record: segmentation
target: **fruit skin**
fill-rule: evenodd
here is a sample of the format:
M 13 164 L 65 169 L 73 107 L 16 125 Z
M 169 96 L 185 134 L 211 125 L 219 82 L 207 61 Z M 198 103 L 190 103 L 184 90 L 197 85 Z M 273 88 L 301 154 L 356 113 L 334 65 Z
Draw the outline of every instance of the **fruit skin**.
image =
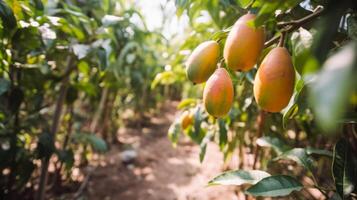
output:
M 263 27 L 257 28 L 248 25 L 248 23 L 257 17 L 253 14 L 245 14 L 236 21 L 228 35 L 224 48 L 224 58 L 228 67 L 233 70 L 238 71 L 247 71 L 253 68 L 257 61 L 261 52 L 264 47 L 265 35 Z
M 269 52 L 262 62 L 259 68 L 255 77 L 254 86 L 254 94 L 256 101 L 261 108 L 266 111 L 271 112 L 279 112 L 288 105 L 289 102 L 294 90 L 295 73 L 290 54 L 285 47 L 276 47 Z
M 215 41 L 206 41 L 197 46 L 189 57 L 186 63 L 186 73 L 189 80 L 196 84 L 206 82 L 207 80 L 212 74 L 215 71 L 219 57 L 220 52 L 219 48 L 219 44 Z
M 194 120 L 194 118 L 193 114 L 189 113 L 190 112 L 185 112 L 181 117 L 181 126 L 183 130 L 187 129 L 189 125 L 192 125 Z
M 228 72 L 223 68 L 218 68 L 213 74 L 207 81 L 204 89 L 203 98 L 204 105 L 207 112 L 211 115 L 215 117 L 222 117 L 228 113 L 233 103 L 234 90 L 233 89 L 233 84 Z

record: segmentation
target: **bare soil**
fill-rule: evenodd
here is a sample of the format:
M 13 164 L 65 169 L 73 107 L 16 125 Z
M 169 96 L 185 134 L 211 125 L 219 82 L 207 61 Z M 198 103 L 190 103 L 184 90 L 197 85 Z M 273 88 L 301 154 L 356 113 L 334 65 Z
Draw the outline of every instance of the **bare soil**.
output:
M 99 167 L 94 170 L 88 182 L 87 188 L 82 197 L 86 197 L 91 200 L 101 199 L 110 200 L 112 199 L 133 200 L 207 200 L 222 199 L 231 200 L 239 198 L 234 193 L 234 188 L 223 186 L 205 187 L 208 181 L 221 172 L 223 163 L 222 155 L 216 145 L 211 142 L 208 146 L 205 159 L 203 163 L 199 163 L 199 146 L 189 142 L 182 137 L 177 148 L 173 148 L 167 137 L 167 131 L 176 114 L 176 107 L 177 103 L 169 102 L 162 107 L 161 112 L 150 118 L 150 122 L 139 128 L 123 128 L 118 130 L 118 140 L 128 149 L 132 148 L 136 151 L 138 156 L 132 164 L 123 164 L 120 154 L 124 148 L 114 147 L 104 155 Z

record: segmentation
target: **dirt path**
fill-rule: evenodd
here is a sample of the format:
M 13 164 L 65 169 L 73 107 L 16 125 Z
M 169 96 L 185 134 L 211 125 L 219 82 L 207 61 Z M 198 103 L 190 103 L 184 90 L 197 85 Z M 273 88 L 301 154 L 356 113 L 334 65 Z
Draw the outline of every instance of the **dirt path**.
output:
M 168 103 L 163 108 L 159 115 L 151 118 L 149 125 L 140 129 L 120 129 L 118 133 L 120 142 L 127 144 L 128 148 L 133 148 L 137 151 L 138 156 L 132 165 L 125 165 L 121 163 L 120 151 L 118 148 L 114 148 L 105 155 L 105 159 L 100 166 L 94 172 L 88 184 L 88 189 L 86 195 L 90 199 L 111 200 L 109 199 L 128 200 L 206 200 L 221 199 L 230 200 L 237 199 L 234 194 L 233 188 L 220 186 L 210 187 L 204 187 L 209 180 L 220 172 L 222 164 L 222 155 L 215 144 L 209 144 L 204 162 L 200 165 L 198 157 L 199 153 L 199 147 L 191 143 L 181 140 L 177 149 L 172 148 L 171 144 L 167 137 L 167 131 L 175 116 L 176 110 L 176 103 Z

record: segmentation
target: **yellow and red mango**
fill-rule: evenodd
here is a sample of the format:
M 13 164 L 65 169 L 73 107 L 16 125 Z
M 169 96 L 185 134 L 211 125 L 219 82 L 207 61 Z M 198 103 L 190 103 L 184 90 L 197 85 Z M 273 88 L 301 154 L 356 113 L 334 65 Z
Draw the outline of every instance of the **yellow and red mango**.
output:
M 262 62 L 259 68 L 255 77 L 254 86 L 254 94 L 256 101 L 261 108 L 266 111 L 271 112 L 279 112 L 288 105 L 289 102 L 294 90 L 295 73 L 290 54 L 285 47 L 276 47 L 269 52 Z
M 186 64 L 186 73 L 189 80 L 196 84 L 205 82 L 212 74 L 215 71 L 219 57 L 219 44 L 215 41 L 206 41 L 197 46 L 189 57 Z
M 233 103 L 233 99 L 234 93 L 233 84 L 229 74 L 224 68 L 218 68 L 208 80 L 205 86 L 203 96 L 203 100 L 206 111 L 211 115 L 215 117 L 222 117 L 228 113 Z
M 194 118 L 193 114 L 187 111 L 186 112 L 185 111 L 181 117 L 181 126 L 184 131 L 186 129 L 190 126 L 188 125 L 192 125 L 194 120 Z
M 253 14 L 245 14 L 236 21 L 228 35 L 224 48 L 224 58 L 228 67 L 233 70 L 238 71 L 247 71 L 253 68 L 257 61 L 261 52 L 264 47 L 265 35 L 263 27 L 257 28 L 253 27 L 253 25 L 248 25 L 248 22 L 253 21 L 257 17 Z

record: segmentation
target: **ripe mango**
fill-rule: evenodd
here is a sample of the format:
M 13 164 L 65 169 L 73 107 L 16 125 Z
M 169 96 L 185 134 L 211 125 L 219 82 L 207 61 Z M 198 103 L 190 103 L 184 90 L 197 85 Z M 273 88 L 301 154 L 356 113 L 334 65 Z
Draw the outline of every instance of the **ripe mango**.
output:
M 192 113 L 188 112 L 184 112 L 182 116 L 181 117 L 181 126 L 184 131 L 186 129 L 190 126 L 188 125 L 192 125 L 194 120 L 194 117 Z
M 234 90 L 233 89 L 233 84 L 229 74 L 224 68 L 218 68 L 208 80 L 205 86 L 203 96 L 203 100 L 206 111 L 211 115 L 215 117 L 222 117 L 228 113 L 233 103 Z
M 264 47 L 265 35 L 263 27 L 256 28 L 247 23 L 253 20 L 257 17 L 253 14 L 245 14 L 236 21 L 228 35 L 224 48 L 224 58 L 228 67 L 233 70 L 238 71 L 247 71 L 253 68 L 257 61 L 261 52 Z
M 205 82 L 212 74 L 215 71 L 219 57 L 219 44 L 215 41 L 206 41 L 197 46 L 189 57 L 186 63 L 186 73 L 189 80 L 196 84 Z
M 261 108 L 266 111 L 271 112 L 279 112 L 288 105 L 289 102 L 294 90 L 295 73 L 290 54 L 285 47 L 277 47 L 272 49 L 263 60 L 259 68 L 255 77 L 254 86 L 254 94 L 256 101 Z

